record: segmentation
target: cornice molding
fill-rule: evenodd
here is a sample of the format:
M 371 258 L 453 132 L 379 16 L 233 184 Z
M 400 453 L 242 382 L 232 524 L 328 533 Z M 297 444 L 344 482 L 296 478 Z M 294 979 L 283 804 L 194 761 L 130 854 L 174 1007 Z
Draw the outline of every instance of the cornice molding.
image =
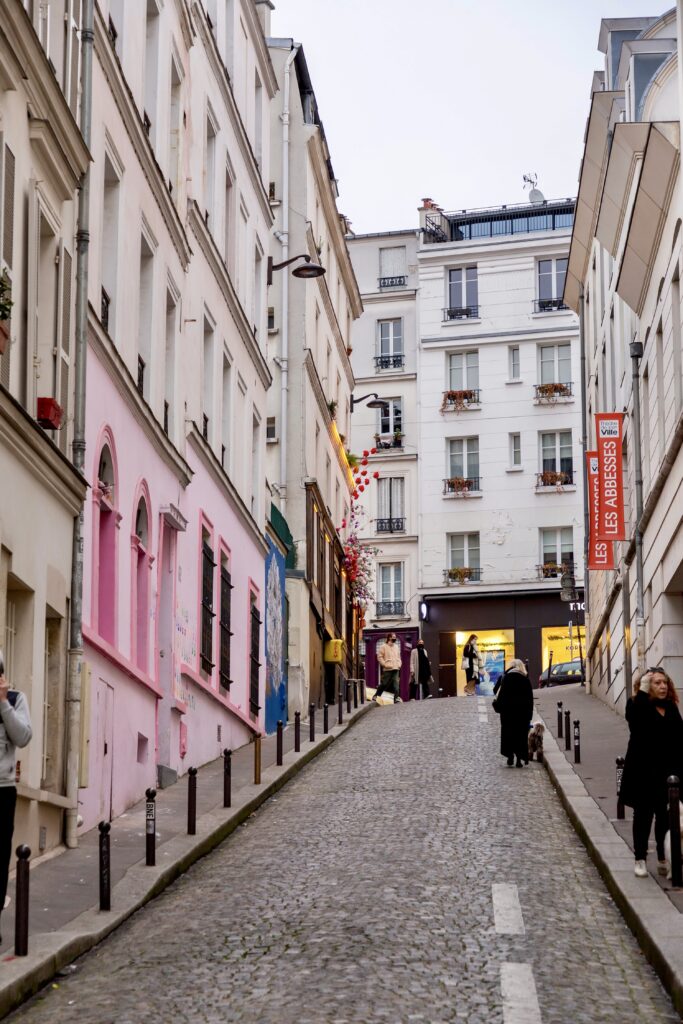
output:
M 187 270 L 192 255 L 188 240 L 178 211 L 167 189 L 164 173 L 157 162 L 153 150 L 121 66 L 113 48 L 100 9 L 95 7 L 95 53 L 109 86 L 114 100 L 142 171 L 148 183 L 183 268 Z
M 187 435 L 188 440 L 200 458 L 203 465 L 226 495 L 233 509 L 237 514 L 247 529 L 255 543 L 264 555 L 268 553 L 268 546 L 264 535 L 259 528 L 227 473 L 220 464 L 209 444 L 203 437 L 196 424 L 192 422 Z
M 212 236 L 209 232 L 196 202 L 192 201 L 188 207 L 188 225 L 198 242 L 202 252 L 220 288 L 230 312 L 238 328 L 242 340 L 261 381 L 267 390 L 272 383 L 272 377 L 265 358 L 252 331 L 247 317 L 235 290 L 234 286 Z
M 196 35 L 196 29 L 192 17 L 189 5 L 188 0 L 175 0 L 175 6 L 178 13 L 183 39 L 188 49 L 190 49 L 194 43 Z
M 183 488 L 188 487 L 193 477 L 192 469 L 165 433 L 153 414 L 151 409 L 139 393 L 132 375 L 111 339 L 104 331 L 92 305 L 88 307 L 88 340 L 94 352 L 107 370 L 107 374 L 156 452 L 177 477 Z

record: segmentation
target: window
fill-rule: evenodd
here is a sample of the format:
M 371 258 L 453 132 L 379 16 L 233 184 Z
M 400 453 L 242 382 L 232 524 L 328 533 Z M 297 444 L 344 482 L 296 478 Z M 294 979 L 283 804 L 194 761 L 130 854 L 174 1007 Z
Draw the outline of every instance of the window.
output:
M 154 277 L 154 256 L 151 246 L 143 233 L 140 244 L 139 282 L 138 339 L 138 391 L 149 403 L 152 375 L 151 359 L 152 353 L 153 319 L 154 297 L 153 291 Z
M 96 627 L 100 636 L 111 644 L 116 643 L 116 540 L 118 531 L 117 527 L 116 494 L 113 460 L 110 448 L 105 443 L 100 454 L 97 473 L 97 499 L 96 514 L 93 522 L 96 541 L 94 564 L 97 568 L 96 581 Z
M 201 668 L 207 675 L 211 675 L 214 667 L 213 656 L 213 621 L 215 616 L 214 607 L 214 572 L 216 564 L 214 560 L 211 537 L 206 529 L 202 529 L 202 542 L 201 563 L 202 567 L 201 582 L 201 636 L 200 659 Z
M 572 431 L 561 431 L 559 432 L 544 432 L 540 433 L 541 453 L 541 484 L 548 485 L 563 483 L 573 483 Z M 555 478 L 559 475 L 559 479 Z
M 181 73 L 175 59 L 171 57 L 171 77 L 169 127 L 168 186 L 172 195 L 178 196 L 179 183 L 180 151 L 181 112 Z
M 377 532 L 399 532 L 405 530 L 405 482 L 403 477 L 383 477 L 378 480 L 378 509 Z
M 448 536 L 448 569 L 454 569 L 468 568 L 480 576 L 480 533 L 456 533 Z
M 403 594 L 403 562 L 381 564 L 378 568 L 378 584 L 379 598 L 377 614 L 403 614 L 404 609 Z
M 479 389 L 479 378 L 478 351 L 473 351 L 453 353 L 448 356 L 448 389 L 457 391 L 475 389 Z
M 231 681 L 231 639 L 232 635 L 231 626 L 231 595 L 233 587 L 228 559 L 224 554 L 221 558 L 220 593 L 220 649 L 219 682 L 220 688 L 225 691 L 230 690 Z
M 254 155 L 258 166 L 261 167 L 262 155 L 263 117 L 263 93 L 262 84 L 258 72 L 255 72 L 254 85 Z
M 213 228 L 215 177 L 215 160 L 217 127 L 212 116 L 210 110 L 207 114 L 205 132 L 205 156 L 204 179 L 204 196 L 205 218 L 206 224 Z
M 101 272 L 101 307 L 100 314 L 102 326 L 112 339 L 116 337 L 117 291 L 118 250 L 120 187 L 120 177 L 109 154 L 105 152 L 104 167 L 102 225 Z
M 146 502 L 143 496 L 139 501 L 135 515 L 133 558 L 134 562 L 133 568 L 134 636 L 133 649 L 136 664 L 146 675 L 148 671 L 149 627 L 149 581 L 150 571 L 149 550 L 150 546 L 149 529 L 149 516 Z
M 211 444 L 211 420 L 213 412 L 214 357 L 214 347 L 215 333 L 213 324 L 205 313 L 204 319 L 203 364 L 202 411 L 202 436 Z
M 260 642 L 260 633 L 261 619 L 258 607 L 256 594 L 251 591 L 250 598 L 250 689 L 249 694 L 250 711 L 251 715 L 257 715 L 260 709 L 259 698 Z
M 263 301 L 262 289 L 263 279 L 263 252 L 257 239 L 254 255 L 254 272 L 252 302 L 253 328 L 254 336 L 258 339 L 261 328 Z
M 389 434 L 402 434 L 402 398 L 387 398 L 388 406 L 383 407 L 380 413 L 380 434 L 384 435 Z
M 65 247 L 61 245 L 59 269 L 58 299 L 60 303 L 59 334 L 59 347 L 55 354 L 53 394 L 64 411 L 66 418 L 70 403 L 71 334 L 72 288 L 72 256 Z M 67 455 L 68 441 L 67 421 L 63 425 L 59 435 L 58 444 L 63 454 Z
M 224 218 L 224 262 L 229 273 L 232 265 L 233 230 L 234 208 L 234 176 L 231 171 L 230 166 L 226 164 L 225 177 Z
M 452 319 L 459 317 L 478 317 L 479 313 L 478 298 L 478 277 L 476 265 L 449 270 L 448 277 L 448 307 L 446 311 L 446 319 Z
M 158 56 L 159 42 L 159 12 L 157 6 L 157 0 L 146 0 L 145 70 L 144 95 L 144 109 L 143 118 L 146 130 L 152 144 L 154 145 L 156 134 L 157 106 L 157 85 L 159 78 Z
M 64 707 L 66 682 L 67 622 L 46 606 L 45 629 L 45 670 L 44 674 L 42 748 L 41 788 L 61 793 L 63 784 L 63 731 L 61 727 L 62 711 Z M 7 628 L 11 625 L 10 613 L 15 616 L 15 607 L 8 602 L 7 609 Z
M 538 297 L 536 311 L 541 312 L 550 310 L 567 308 L 562 301 L 568 262 L 568 258 L 558 258 L 556 259 L 542 259 L 538 261 Z
M 541 529 L 541 547 L 544 576 L 555 575 L 564 567 L 570 566 L 574 562 L 573 543 L 573 530 L 571 526 L 557 528 Z
M 571 383 L 571 345 L 567 343 L 555 345 L 540 346 L 540 379 L 541 385 L 556 383 L 561 383 L 567 385 Z
M 173 438 L 174 431 L 175 393 L 175 354 L 178 308 L 175 295 L 171 290 L 167 288 L 166 299 L 166 321 L 165 344 L 163 424 L 164 432 Z
M 520 351 L 519 346 L 509 346 L 508 350 L 509 360 L 509 380 L 520 380 Z
M 230 457 L 231 427 L 232 395 L 232 366 L 225 352 L 223 355 L 221 421 L 221 466 L 228 472 Z
M 400 287 L 406 284 L 406 246 L 401 246 L 381 248 L 379 252 L 380 261 L 379 282 L 380 288 L 389 287 Z
M 448 469 L 450 479 L 463 478 L 479 482 L 479 437 L 471 437 L 462 439 L 452 439 L 448 441 Z
M 522 463 L 521 456 L 521 433 L 512 433 L 509 435 L 510 443 L 510 468 L 520 467 Z
M 14 231 L 15 179 L 15 156 L 8 146 L 2 146 L 2 136 L 0 132 L 0 270 L 6 270 L 10 278 L 13 265 Z M 7 343 L 4 354 L 0 358 L 0 383 L 9 389 L 10 383 L 10 369 L 11 345 Z
M 382 320 L 378 321 L 378 343 L 379 351 L 376 363 L 378 369 L 402 368 L 404 362 L 402 320 L 400 319 Z

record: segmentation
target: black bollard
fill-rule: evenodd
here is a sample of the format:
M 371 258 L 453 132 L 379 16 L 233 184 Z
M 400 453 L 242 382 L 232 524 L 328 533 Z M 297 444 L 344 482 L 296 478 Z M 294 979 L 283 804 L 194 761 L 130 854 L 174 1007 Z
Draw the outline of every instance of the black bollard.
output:
M 191 766 L 188 771 L 188 805 L 187 828 L 188 835 L 196 835 L 196 814 L 197 792 L 197 769 Z
M 667 780 L 668 790 L 669 827 L 671 867 L 671 883 L 673 888 L 681 888 L 683 884 L 683 869 L 681 859 L 681 835 L 679 777 L 672 774 Z
M 360 681 L 360 702 L 363 706 L 366 702 L 366 691 L 365 680 L 363 677 Z
M 325 702 L 323 709 L 323 728 L 324 734 L 328 734 L 329 730 L 329 705 Z
M 343 722 L 343 685 L 342 683 L 339 684 L 338 703 L 338 723 L 340 726 Z
M 296 710 L 295 714 L 294 729 L 294 751 L 299 753 L 301 748 L 300 737 L 300 712 Z
M 254 738 L 254 785 L 261 785 L 261 736 L 257 734 Z
M 226 748 L 223 752 L 224 762 L 223 789 L 223 805 L 225 809 L 231 807 L 231 767 L 232 751 Z
M 623 775 L 625 759 L 622 757 L 616 757 L 616 782 L 617 804 L 617 820 L 625 820 L 625 808 L 621 798 L 621 784 Z
M 573 738 L 574 760 L 574 764 L 580 764 L 581 760 L 580 741 L 580 720 L 575 720 L 573 724 Z
M 565 749 L 568 752 L 571 748 L 571 732 L 570 711 L 565 709 L 564 714 L 564 727 Z
M 315 704 L 311 703 L 309 707 L 309 739 L 311 743 L 315 742 Z
M 354 709 L 357 709 L 359 705 L 358 696 L 358 680 L 354 678 L 353 683 L 353 703 Z
M 283 722 L 279 720 L 277 723 L 276 744 L 276 766 L 283 766 Z
M 110 862 L 110 834 L 111 826 L 109 822 L 100 821 L 98 825 L 99 833 L 99 891 L 100 911 L 111 911 L 111 885 Z
M 563 739 L 563 721 L 562 712 L 563 702 L 559 701 L 557 704 L 557 733 L 558 739 Z
M 350 716 L 352 709 L 352 692 L 350 680 L 346 680 L 345 684 L 346 690 L 346 698 L 347 712 Z
M 17 861 L 15 891 L 16 895 L 15 930 L 15 956 L 28 956 L 29 899 L 29 860 L 31 853 L 30 847 L 21 844 L 16 850 Z
M 146 789 L 146 866 L 155 866 L 156 840 L 156 791 L 153 789 Z

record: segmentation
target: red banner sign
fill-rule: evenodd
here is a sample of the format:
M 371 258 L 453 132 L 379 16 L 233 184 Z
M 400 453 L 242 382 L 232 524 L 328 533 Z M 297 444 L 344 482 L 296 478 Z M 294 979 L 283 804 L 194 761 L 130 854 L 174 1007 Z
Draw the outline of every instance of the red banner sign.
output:
M 588 570 L 605 570 L 614 568 L 614 550 L 611 542 L 598 539 L 600 481 L 598 452 L 586 452 L 587 468 L 589 524 Z
M 626 532 L 623 493 L 622 446 L 623 413 L 600 413 L 595 415 L 599 474 L 599 512 L 596 539 L 610 541 L 626 539 Z

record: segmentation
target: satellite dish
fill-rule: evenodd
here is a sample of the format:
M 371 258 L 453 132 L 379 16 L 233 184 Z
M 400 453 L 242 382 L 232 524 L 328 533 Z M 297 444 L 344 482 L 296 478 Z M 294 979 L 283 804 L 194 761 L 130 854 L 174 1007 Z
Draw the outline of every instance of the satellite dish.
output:
M 545 202 L 545 196 L 539 189 L 534 187 L 530 189 L 529 195 L 529 199 L 530 203 L 535 204 L 539 204 Z

